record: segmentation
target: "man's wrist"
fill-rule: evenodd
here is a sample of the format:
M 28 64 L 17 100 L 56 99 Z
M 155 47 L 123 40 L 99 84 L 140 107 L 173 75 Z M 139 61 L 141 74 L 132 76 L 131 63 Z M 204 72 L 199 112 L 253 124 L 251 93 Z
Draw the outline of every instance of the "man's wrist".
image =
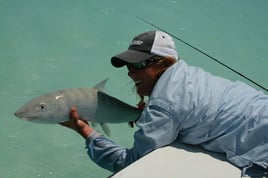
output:
M 95 131 L 94 130 L 93 128 L 89 126 L 90 127 L 85 127 L 79 131 L 77 132 L 85 139 L 87 139 L 90 135 L 91 134 Z

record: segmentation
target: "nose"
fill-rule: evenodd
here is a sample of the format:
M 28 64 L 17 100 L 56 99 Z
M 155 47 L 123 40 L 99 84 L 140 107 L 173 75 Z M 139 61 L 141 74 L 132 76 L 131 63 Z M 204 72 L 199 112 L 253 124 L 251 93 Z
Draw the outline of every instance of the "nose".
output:
M 128 73 L 128 75 L 130 78 L 134 78 L 135 72 L 129 70 Z
M 138 70 L 134 67 L 130 65 L 128 66 L 127 67 L 128 71 L 128 75 L 133 74 L 138 72 Z

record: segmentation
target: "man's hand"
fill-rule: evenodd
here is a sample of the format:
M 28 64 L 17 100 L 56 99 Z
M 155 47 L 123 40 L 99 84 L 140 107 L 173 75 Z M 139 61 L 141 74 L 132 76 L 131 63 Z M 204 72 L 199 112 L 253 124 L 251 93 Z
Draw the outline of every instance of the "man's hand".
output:
M 69 117 L 70 115 L 70 121 L 65 122 L 61 123 L 58 123 L 61 125 L 69 128 L 74 130 L 80 134 L 80 135 L 86 139 L 94 130 L 88 123 L 88 122 L 79 117 L 79 115 L 77 109 L 74 107 L 72 107 L 70 111 Z

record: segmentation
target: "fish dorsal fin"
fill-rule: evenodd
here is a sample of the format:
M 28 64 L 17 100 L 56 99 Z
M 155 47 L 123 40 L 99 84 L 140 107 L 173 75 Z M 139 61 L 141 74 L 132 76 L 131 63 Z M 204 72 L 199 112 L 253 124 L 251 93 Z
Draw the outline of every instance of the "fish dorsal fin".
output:
M 107 83 L 108 78 L 104 80 L 94 86 L 94 88 L 100 91 L 103 91 L 105 87 L 106 81 Z

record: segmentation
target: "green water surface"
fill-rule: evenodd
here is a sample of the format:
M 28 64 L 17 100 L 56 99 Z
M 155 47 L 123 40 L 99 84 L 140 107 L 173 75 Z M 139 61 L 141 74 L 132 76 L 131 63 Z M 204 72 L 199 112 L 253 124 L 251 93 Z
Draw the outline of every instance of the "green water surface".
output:
M 139 100 L 133 89 L 133 84 L 127 75 L 126 69 L 116 69 L 111 66 L 110 61 L 111 56 L 126 49 L 132 37 L 147 30 L 155 30 L 156 28 L 139 20 L 137 16 L 145 19 L 208 53 L 267 88 L 268 84 L 268 47 L 267 43 L 268 39 L 268 0 L 159 0 L 138 0 L 134 1 L 120 0 L 111 1 L 107 0 L 90 1 L 79 0 L 0 0 L 0 112 L 0 178 L 102 178 L 108 176 L 112 173 L 95 165 L 87 156 L 83 139 L 74 132 L 58 125 L 40 124 L 32 123 L 17 119 L 13 114 L 19 107 L 32 98 L 54 90 L 73 87 L 90 87 L 104 79 L 109 78 L 106 88 L 106 92 L 134 106 Z M 176 41 L 180 57 L 192 65 L 199 66 L 214 74 L 233 80 L 241 80 L 259 89 L 258 87 L 180 42 Z M 124 147 L 131 147 L 133 142 L 133 134 L 135 130 L 128 128 L 127 124 L 111 125 L 112 139 Z

